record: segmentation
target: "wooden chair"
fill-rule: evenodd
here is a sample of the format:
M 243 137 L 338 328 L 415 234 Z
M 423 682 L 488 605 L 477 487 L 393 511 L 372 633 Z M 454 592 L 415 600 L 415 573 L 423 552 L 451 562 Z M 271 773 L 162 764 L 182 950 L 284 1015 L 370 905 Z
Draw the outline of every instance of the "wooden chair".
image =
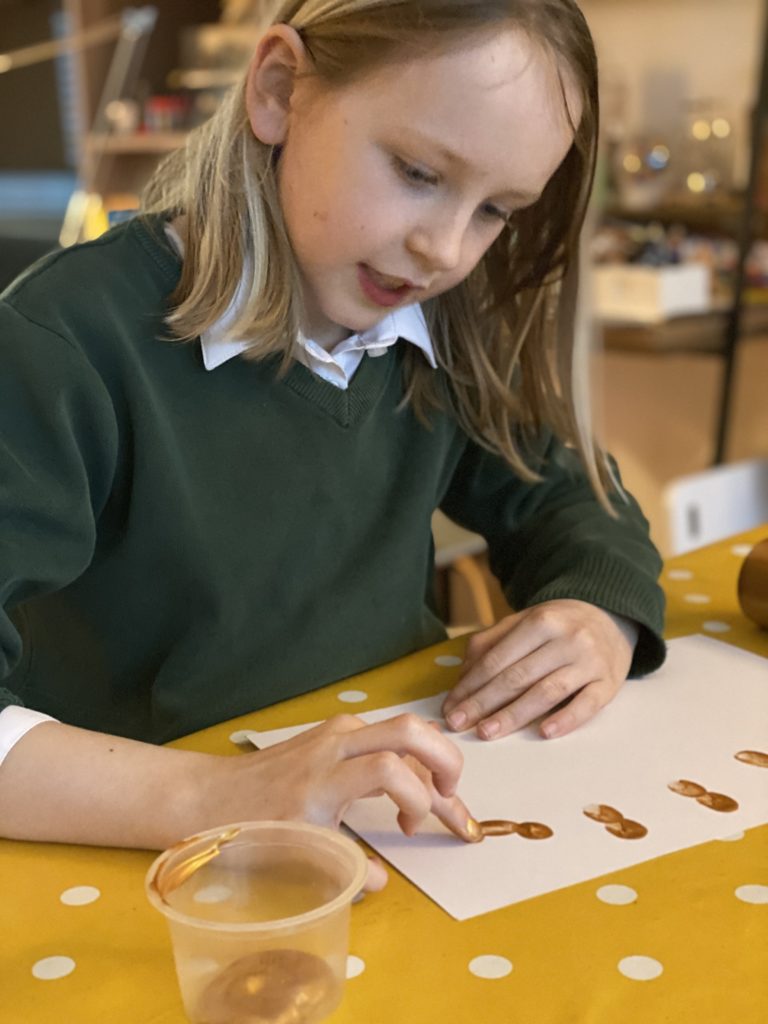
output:
M 485 573 L 476 558 L 486 551 L 486 544 L 483 538 L 462 528 L 437 510 L 432 518 L 432 528 L 435 545 L 435 565 L 438 572 L 456 573 L 464 583 L 472 601 L 475 622 L 461 624 L 449 623 L 449 631 L 456 634 L 474 629 L 488 627 L 497 621 Z

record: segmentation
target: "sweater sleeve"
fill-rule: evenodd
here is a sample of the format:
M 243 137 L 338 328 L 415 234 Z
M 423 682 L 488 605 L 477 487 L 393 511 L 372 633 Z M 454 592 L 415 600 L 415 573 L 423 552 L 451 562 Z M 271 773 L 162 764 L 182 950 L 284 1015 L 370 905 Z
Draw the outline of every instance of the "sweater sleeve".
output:
M 117 428 L 111 399 L 100 377 L 73 342 L 26 317 L 7 301 L 0 301 L 0 541 L 0 707 L 23 703 L 22 695 L 2 686 L 23 655 L 17 608 L 30 598 L 61 589 L 82 574 L 94 557 L 97 517 L 107 498 L 113 476 L 117 446 Z
M 665 600 L 658 582 L 662 561 L 649 536 L 648 523 L 632 496 L 613 495 L 611 500 L 617 514 L 613 519 L 598 503 L 576 453 L 548 434 L 539 438 L 537 464 L 543 480 L 530 484 L 520 480 L 503 460 L 468 442 L 440 509 L 465 528 L 481 534 L 488 543 L 491 569 L 498 578 L 509 602 L 516 610 L 554 599 L 579 599 L 635 621 L 641 627 L 631 668 L 633 676 L 648 673 L 661 665 L 666 654 L 662 635 Z

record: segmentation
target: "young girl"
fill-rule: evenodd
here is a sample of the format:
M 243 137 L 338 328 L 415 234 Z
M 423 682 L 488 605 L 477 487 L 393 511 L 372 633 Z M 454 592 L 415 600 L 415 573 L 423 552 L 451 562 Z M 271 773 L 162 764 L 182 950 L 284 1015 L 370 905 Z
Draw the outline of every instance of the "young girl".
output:
M 640 513 L 591 439 L 582 352 L 572 339 L 577 245 L 594 169 L 598 113 L 595 56 L 587 28 L 573 0 L 294 0 L 283 4 L 259 45 L 242 84 L 150 181 L 141 215 L 93 242 L 45 258 L 10 288 L 0 304 L 0 589 L 0 663 L 7 707 L 0 717 L 7 757 L 0 770 L 0 829 L 8 837 L 158 847 L 202 828 L 236 820 L 295 817 L 334 825 L 352 799 L 384 791 L 399 805 L 401 827 L 410 833 L 430 810 L 461 832 L 469 813 L 456 795 L 461 756 L 448 737 L 408 716 L 371 727 L 344 716 L 269 751 L 229 759 L 163 748 L 156 744 L 403 656 L 445 636 L 429 597 L 434 564 L 429 518 L 436 507 L 487 538 L 492 564 L 516 612 L 469 642 L 465 674 L 444 706 L 449 727 L 499 738 L 543 715 L 543 735 L 562 736 L 610 700 L 628 674 L 653 670 L 663 658 L 659 564 Z

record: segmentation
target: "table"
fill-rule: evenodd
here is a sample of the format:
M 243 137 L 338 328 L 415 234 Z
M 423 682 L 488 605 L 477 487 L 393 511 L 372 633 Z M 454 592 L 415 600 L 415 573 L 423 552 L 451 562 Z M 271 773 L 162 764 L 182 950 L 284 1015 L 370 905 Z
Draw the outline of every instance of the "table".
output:
M 332 1024 L 671 1024 L 764 1024 L 768 1013 L 768 825 L 727 842 L 708 843 L 461 923 L 453 920 L 393 870 L 386 891 L 370 895 L 354 907 L 347 991 Z M 0 1024 L 184 1024 L 164 920 L 145 901 L 142 878 L 154 855 L 150 853 L 0 841 Z M 340 710 L 361 710 L 410 700 L 445 689 L 456 677 L 464 640 L 457 638 L 361 676 L 190 736 L 174 746 L 234 756 L 239 729 L 267 729 L 326 717 Z M 703 632 L 768 657 L 768 635 L 739 615 L 735 583 L 742 559 L 754 543 L 768 535 L 768 526 L 675 559 L 666 564 L 663 580 L 669 599 L 668 637 Z

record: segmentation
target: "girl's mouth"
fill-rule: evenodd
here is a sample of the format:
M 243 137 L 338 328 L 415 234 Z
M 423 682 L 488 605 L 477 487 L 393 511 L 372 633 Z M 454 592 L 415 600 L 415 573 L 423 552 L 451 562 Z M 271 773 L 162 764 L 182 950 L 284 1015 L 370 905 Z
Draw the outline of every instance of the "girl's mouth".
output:
M 416 286 L 406 279 L 394 277 L 377 272 L 366 264 L 360 263 L 358 267 L 358 278 L 361 289 L 368 300 L 381 307 L 388 308 L 401 304 L 416 290 Z

